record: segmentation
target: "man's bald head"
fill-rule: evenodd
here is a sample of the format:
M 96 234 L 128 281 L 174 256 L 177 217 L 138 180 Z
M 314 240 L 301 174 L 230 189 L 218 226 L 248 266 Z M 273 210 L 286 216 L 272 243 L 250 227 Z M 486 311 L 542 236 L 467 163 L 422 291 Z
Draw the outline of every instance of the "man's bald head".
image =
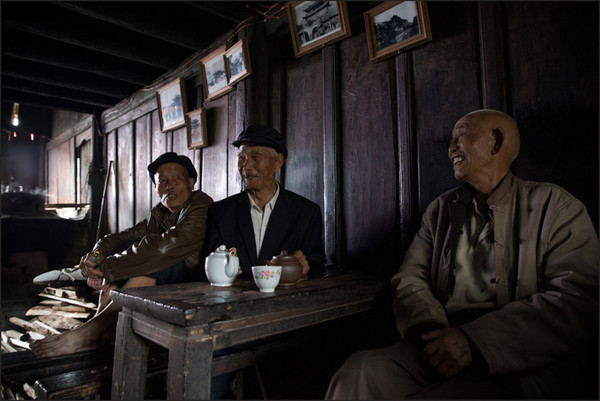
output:
M 472 112 L 464 116 L 455 124 L 452 134 L 452 138 L 448 151 L 448 155 L 453 167 L 456 178 L 470 184 L 481 194 L 489 194 L 507 173 L 510 169 L 512 162 L 518 155 L 520 144 L 518 129 L 513 119 L 505 113 L 494 110 L 483 109 Z
M 490 109 L 481 109 L 467 114 L 464 118 L 467 117 L 475 119 L 481 124 L 484 129 L 491 130 L 499 130 L 502 135 L 496 139 L 499 141 L 497 151 L 500 152 L 507 162 L 508 168 L 513 160 L 518 156 L 520 148 L 520 137 L 517 125 L 513 118 L 504 112 Z

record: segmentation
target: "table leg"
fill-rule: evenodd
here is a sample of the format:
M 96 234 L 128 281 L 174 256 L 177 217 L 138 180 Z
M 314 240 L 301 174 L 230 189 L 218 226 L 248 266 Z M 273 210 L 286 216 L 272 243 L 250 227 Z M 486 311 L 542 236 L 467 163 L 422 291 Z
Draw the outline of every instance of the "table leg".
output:
M 111 400 L 140 400 L 145 398 L 145 383 L 148 360 L 149 345 L 147 341 L 134 332 L 132 326 L 133 319 L 129 311 L 124 308 L 119 314 L 116 333 L 115 347 L 113 367 L 112 386 Z
M 168 378 L 167 399 L 210 400 L 213 347 L 211 336 L 201 334 L 199 335 L 174 335 L 169 351 L 169 361 Z

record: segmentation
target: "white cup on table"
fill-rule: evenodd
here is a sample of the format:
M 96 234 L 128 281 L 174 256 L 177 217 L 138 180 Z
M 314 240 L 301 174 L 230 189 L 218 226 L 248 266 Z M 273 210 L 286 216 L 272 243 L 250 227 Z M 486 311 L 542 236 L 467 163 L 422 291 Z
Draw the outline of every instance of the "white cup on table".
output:
M 255 283 L 261 292 L 269 293 L 273 292 L 279 283 L 281 275 L 282 266 L 275 266 L 263 265 L 261 266 L 252 266 L 252 273 Z

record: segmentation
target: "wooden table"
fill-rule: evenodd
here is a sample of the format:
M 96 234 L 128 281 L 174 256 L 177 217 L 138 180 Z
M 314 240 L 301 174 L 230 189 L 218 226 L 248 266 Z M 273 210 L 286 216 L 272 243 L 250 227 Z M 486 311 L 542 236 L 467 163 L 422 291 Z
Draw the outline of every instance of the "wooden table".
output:
M 235 369 L 229 360 L 229 367 L 220 366 L 218 358 L 213 357 L 214 352 L 327 321 L 369 310 L 375 305 L 379 292 L 386 286 L 382 280 L 354 274 L 345 274 L 326 278 L 309 279 L 291 288 L 277 288 L 274 293 L 260 293 L 254 283 L 238 280 L 230 287 L 215 287 L 203 282 L 113 290 L 110 297 L 123 308 L 118 320 L 112 382 L 112 399 L 143 399 L 149 346 L 151 341 L 168 349 L 167 399 L 210 399 L 211 376 Z M 239 367 L 243 367 L 244 353 L 239 356 Z

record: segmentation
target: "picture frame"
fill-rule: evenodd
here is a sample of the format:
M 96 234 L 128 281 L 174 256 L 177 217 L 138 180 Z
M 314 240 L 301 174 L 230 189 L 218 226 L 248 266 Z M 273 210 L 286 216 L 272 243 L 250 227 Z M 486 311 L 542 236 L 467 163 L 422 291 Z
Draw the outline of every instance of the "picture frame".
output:
M 351 35 L 349 19 L 345 2 L 337 1 L 302 1 L 288 3 L 287 10 L 294 51 L 297 58 L 338 41 Z
M 432 40 L 431 30 L 426 2 L 418 1 L 396 1 L 390 2 L 386 1 L 363 13 L 364 15 L 369 52 L 371 62 L 377 62 Z
M 187 125 L 187 133 L 188 149 L 193 149 L 206 147 L 208 145 L 207 140 L 206 113 L 205 109 L 203 108 L 186 113 Z
M 226 45 L 223 45 L 209 54 L 201 60 L 201 68 L 205 100 L 209 101 L 217 98 L 227 93 L 233 89 L 229 84 L 226 71 L 225 62 Z
M 252 71 L 248 46 L 246 38 L 243 38 L 230 47 L 225 53 L 225 64 L 227 76 L 229 81 L 229 85 L 233 85 L 250 75 Z
M 177 78 L 158 89 L 156 95 L 161 131 L 166 132 L 183 126 L 186 124 L 185 115 L 187 111 L 187 103 L 185 93 L 184 78 Z

